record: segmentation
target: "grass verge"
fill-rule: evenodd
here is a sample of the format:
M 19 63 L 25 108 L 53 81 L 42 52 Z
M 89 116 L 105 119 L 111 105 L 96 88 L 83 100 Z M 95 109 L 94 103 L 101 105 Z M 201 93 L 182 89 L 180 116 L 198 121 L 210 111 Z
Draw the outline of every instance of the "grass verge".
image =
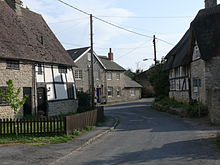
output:
M 52 136 L 8 136 L 0 137 L 0 144 L 4 145 L 17 144 L 23 144 L 38 145 L 55 144 L 65 143 L 74 139 L 74 138 L 95 128 L 94 126 L 87 126 L 82 130 L 75 130 L 72 135 L 66 136 L 68 135 Z

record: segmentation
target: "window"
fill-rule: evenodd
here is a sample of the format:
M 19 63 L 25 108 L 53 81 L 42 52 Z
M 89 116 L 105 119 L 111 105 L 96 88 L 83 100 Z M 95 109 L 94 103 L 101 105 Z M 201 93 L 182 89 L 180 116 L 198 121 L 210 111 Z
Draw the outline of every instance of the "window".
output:
M 74 99 L 74 91 L 73 84 L 67 84 L 67 89 L 68 99 Z
M 176 89 L 175 80 L 170 80 L 170 90 L 173 91 Z
M 107 72 L 107 80 L 112 80 L 112 72 Z
M 113 87 L 108 87 L 107 89 L 107 93 L 108 97 L 112 97 L 113 95 Z
M 100 80 L 101 76 L 100 70 L 97 70 L 96 75 L 96 80 Z
M 75 79 L 77 80 L 81 80 L 82 78 L 82 70 L 75 70 Z
M 196 60 L 200 58 L 200 53 L 199 48 L 197 42 L 196 42 L 194 47 L 193 56 L 193 60 Z
M 193 80 L 193 87 L 201 87 L 201 79 L 195 78 Z
M 3 98 L 0 96 L 0 105 L 7 105 L 7 101 Z M 5 92 L 7 87 L 0 87 L 0 91 L 1 90 L 3 91 L 3 95 L 4 93 Z
M 38 64 L 38 74 L 41 75 L 42 75 L 43 71 L 42 69 L 42 65 L 40 64 Z
M 116 80 L 120 80 L 120 73 L 118 71 L 116 74 Z
M 67 73 L 67 67 L 63 66 L 60 66 L 58 67 L 59 73 Z
M 135 96 L 135 89 L 133 87 L 131 90 L 130 88 L 130 92 L 131 96 Z
M 116 93 L 119 98 L 121 95 L 121 88 L 119 87 L 116 89 Z
M 19 61 L 13 60 L 8 60 L 6 61 L 7 65 L 6 69 L 10 69 L 19 70 Z

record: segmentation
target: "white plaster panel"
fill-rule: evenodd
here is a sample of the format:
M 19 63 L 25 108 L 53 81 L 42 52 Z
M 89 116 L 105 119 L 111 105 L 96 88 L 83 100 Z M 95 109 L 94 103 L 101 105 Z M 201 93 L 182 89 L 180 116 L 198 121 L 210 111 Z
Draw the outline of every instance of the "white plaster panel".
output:
M 67 69 L 67 80 L 68 82 L 72 82 L 73 84 L 74 80 L 72 69 Z
M 53 82 L 52 72 L 51 67 L 45 67 L 45 81 L 48 82 Z
M 47 86 L 47 99 L 50 100 L 55 100 L 55 97 L 54 88 L 53 84 L 47 84 L 46 88 Z

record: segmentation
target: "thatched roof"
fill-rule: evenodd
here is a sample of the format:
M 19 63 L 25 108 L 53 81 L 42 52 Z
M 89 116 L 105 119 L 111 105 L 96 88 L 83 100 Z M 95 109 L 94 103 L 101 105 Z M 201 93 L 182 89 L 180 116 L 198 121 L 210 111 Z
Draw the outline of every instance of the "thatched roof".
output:
M 199 11 L 196 17 L 191 24 L 190 28 L 189 29 L 175 47 L 169 52 L 165 58 L 167 61 L 164 68 L 166 70 L 180 66 L 189 64 L 192 60 L 193 49 L 196 40 L 201 54 L 201 59 L 206 60 L 208 60 L 217 54 L 220 50 L 220 5 L 217 6 L 212 8 L 204 9 Z
M 57 64 L 62 65 L 75 66 L 73 61 L 56 37 L 50 29 L 47 24 L 42 17 L 42 16 L 27 9 L 21 8 L 21 14 L 18 15 L 6 2 L 0 0 L 0 37 L 1 35 L 0 42 L 0 58 L 5 59 L 10 59 L 25 60 L 39 62 Z

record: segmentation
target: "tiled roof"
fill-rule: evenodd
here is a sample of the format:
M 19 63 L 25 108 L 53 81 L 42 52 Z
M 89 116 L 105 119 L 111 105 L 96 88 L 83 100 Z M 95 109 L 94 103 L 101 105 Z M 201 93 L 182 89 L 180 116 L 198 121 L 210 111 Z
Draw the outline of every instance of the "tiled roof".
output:
M 84 48 L 79 48 L 67 50 L 67 51 L 74 61 L 79 58 L 79 57 L 89 49 L 91 48 L 89 47 L 82 47 Z
M 27 9 L 21 8 L 21 15 L 18 15 L 13 9 L 9 7 L 7 3 L 3 1 L 0 1 L 0 37 L 1 35 L 0 42 L 0 58 L 9 59 L 27 60 L 31 61 L 47 63 L 75 66 L 75 64 L 48 26 L 42 17 L 42 16 Z
M 112 71 L 110 70 L 115 71 L 125 71 L 125 69 L 113 61 L 109 60 L 106 56 L 98 56 L 98 58 L 99 58 L 101 62 L 104 66 L 106 70 L 109 70 Z
M 138 83 L 127 76 L 125 75 L 124 81 L 125 83 L 125 88 L 142 88 L 142 86 Z

